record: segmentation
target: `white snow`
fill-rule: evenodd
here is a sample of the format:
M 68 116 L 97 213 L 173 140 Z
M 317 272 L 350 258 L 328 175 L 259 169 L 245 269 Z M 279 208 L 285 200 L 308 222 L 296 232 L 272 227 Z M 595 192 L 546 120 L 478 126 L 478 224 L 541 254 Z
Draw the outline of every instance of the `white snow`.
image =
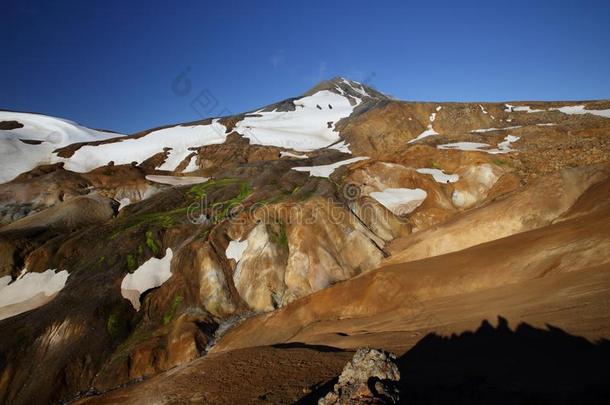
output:
M 5 319 L 41 306 L 45 304 L 57 294 L 65 285 L 69 275 L 67 271 L 58 271 L 49 269 L 42 273 L 22 272 L 22 275 L 13 282 L 9 284 L 11 277 L 7 276 L 0 278 L 0 319 Z
M 428 168 L 415 169 L 418 173 L 432 175 L 435 181 L 441 183 L 453 183 L 459 181 L 459 175 L 455 174 L 447 174 L 443 171 L 438 169 Z
M 188 164 L 184 170 L 182 170 L 182 173 L 189 173 L 195 171 L 199 169 L 199 167 L 196 162 L 197 162 L 197 155 L 193 155 L 190 159 Z
M 351 150 L 349 148 L 349 144 L 346 144 L 345 141 L 341 141 L 341 142 L 335 144 L 330 147 L 330 149 L 338 150 L 339 151 L 345 153 L 351 154 Z
M 521 111 L 525 111 L 529 113 L 548 111 L 559 111 L 565 114 L 579 114 L 577 115 L 586 114 L 591 114 L 608 118 L 610 118 L 610 109 L 602 110 L 591 110 L 585 109 L 585 105 L 566 106 L 557 108 L 551 108 L 547 110 L 542 110 L 532 109 L 528 106 L 513 106 L 509 104 L 505 104 L 507 108 L 505 110 L 506 112 Z
M 55 163 L 61 159 L 51 152 L 56 149 L 78 142 L 94 141 L 123 136 L 122 134 L 94 130 L 70 121 L 38 114 L 3 111 L 0 111 L 0 121 L 16 121 L 23 124 L 22 128 L 7 130 L 0 130 L 0 184 L 11 180 L 20 174 L 31 170 L 40 165 Z M 27 144 L 19 140 L 43 141 L 39 144 Z
M 224 143 L 226 138 L 226 127 L 215 119 L 210 125 L 178 126 L 157 130 L 139 138 L 124 139 L 120 142 L 115 142 L 96 146 L 86 145 L 77 150 L 72 157 L 65 159 L 65 169 L 80 172 L 86 172 L 112 161 L 116 164 L 128 164 L 134 161 L 139 163 L 158 153 L 163 152 L 163 148 L 171 148 L 169 157 L 158 169 L 173 171 L 192 151 L 187 149 L 193 147 Z
M 155 258 L 151 258 L 145 262 L 132 273 L 126 275 L 123 279 L 121 285 L 121 293 L 123 297 L 129 300 L 138 312 L 140 308 L 140 295 L 150 289 L 158 287 L 168 280 L 172 276 L 170 265 L 173 255 L 172 249 L 167 248 L 164 257 L 160 259 Z
M 543 112 L 547 110 L 541 109 L 532 109 L 528 106 L 517 106 L 513 108 L 513 111 L 519 112 L 524 111 L 528 113 L 530 113 Z
M 119 204 L 118 211 L 119 211 L 125 207 L 131 204 L 131 200 L 128 198 L 126 197 L 119 200 Z
M 365 97 L 370 97 L 370 96 L 366 91 L 363 86 L 359 83 L 354 81 L 349 81 L 345 79 L 342 79 L 342 82 L 346 84 L 351 87 L 354 91 Z M 358 86 L 360 87 L 358 89 L 357 85 Z
M 404 188 L 388 188 L 382 191 L 370 193 L 370 196 L 376 200 L 396 215 L 404 215 L 412 212 L 423 203 L 427 196 L 426 191 L 418 188 L 414 189 Z
M 145 178 L 149 181 L 167 185 L 178 186 L 189 185 L 203 183 L 210 179 L 205 177 L 185 176 L 177 176 L 155 175 L 146 175 Z
M 229 243 L 225 253 L 228 260 L 229 259 L 234 259 L 238 263 L 241 259 L 245 250 L 248 246 L 248 241 L 249 240 L 240 241 L 231 240 Z
M 307 159 L 308 157 L 308 156 L 304 154 L 300 155 L 285 151 L 281 151 L 280 153 L 280 157 L 286 157 L 300 159 Z
M 507 126 L 509 127 L 495 128 L 490 128 L 478 129 L 470 131 L 472 133 L 482 133 L 494 131 L 508 130 L 513 129 L 521 128 L 523 126 Z
M 495 149 L 488 149 L 492 146 L 486 143 L 468 142 L 459 142 L 441 145 L 437 145 L 437 149 L 446 149 L 466 151 L 476 151 L 483 152 L 491 154 L 501 154 L 510 152 L 515 150 L 510 148 L 511 143 L 515 142 L 521 138 L 511 135 L 507 135 L 502 142 L 499 143 Z
M 240 254 L 233 276 L 234 284 L 239 291 L 246 286 L 242 285 L 241 275 L 243 268 L 243 263 L 252 258 L 264 256 L 266 254 L 265 251 L 269 246 L 270 242 L 268 233 L 265 224 L 261 222 L 250 231 L 246 238 L 246 247 Z M 248 282 L 248 276 L 242 281 L 244 282 Z M 254 271 L 263 271 L 266 269 L 257 269 Z
M 293 167 L 292 169 L 297 171 L 304 172 L 309 172 L 311 176 L 329 178 L 330 175 L 339 167 L 359 161 L 369 159 L 368 157 L 356 157 L 345 160 L 326 165 L 313 166 L 303 167 Z
M 547 110 L 533 109 L 532 109 L 528 106 L 516 106 L 508 104 L 505 104 L 506 107 L 504 111 L 507 112 L 525 112 L 530 113 L 543 112 Z
M 540 123 L 535 125 L 539 126 L 554 126 L 557 124 L 551 123 Z
M 438 135 L 438 131 L 437 133 L 433 128 L 432 123 L 435 121 L 437 113 L 434 112 L 430 114 L 429 119 L 430 122 L 426 130 L 425 130 L 419 135 L 415 138 L 409 141 L 408 143 L 413 143 L 421 139 L 431 136 Z M 436 111 L 439 111 L 442 107 L 438 106 L 440 107 L 437 107 Z
M 408 143 L 413 143 L 421 139 L 431 136 L 438 135 L 438 134 L 432 127 L 432 125 L 429 125 L 427 129 L 415 138 L 409 141 Z
M 483 106 L 479 104 L 479 106 L 483 114 L 488 114 L 488 113 Z
M 610 109 L 602 110 L 591 110 L 585 109 L 585 105 L 577 105 L 575 106 L 568 106 L 557 108 L 551 108 L 551 110 L 556 110 L 561 112 L 565 114 L 575 114 L 579 115 L 584 114 L 591 114 L 608 118 L 610 118 Z
M 507 135 L 504 139 L 504 141 L 503 141 L 498 144 L 498 148 L 494 150 L 488 151 L 486 152 L 493 154 L 494 154 L 506 153 L 514 150 L 510 148 L 511 144 L 511 143 L 515 142 L 521 138 L 516 136 L 511 135 Z
M 339 133 L 335 131 L 335 125 L 341 119 L 350 116 L 355 106 L 351 105 L 348 98 L 327 90 L 323 90 L 312 95 L 293 101 L 295 105 L 295 111 L 276 111 L 266 112 L 259 110 L 235 124 L 235 130 L 250 140 L 252 144 L 268 145 L 292 149 L 296 151 L 304 152 L 326 147 L 340 141 Z
M 437 145 L 437 149 L 448 149 L 466 151 L 485 151 L 481 148 L 487 148 L 491 146 L 485 143 L 469 142 L 457 142 L 455 143 L 451 143 L 447 144 Z
M 174 171 L 180 163 L 193 152 L 188 148 L 223 143 L 226 138 L 226 127 L 215 120 L 209 125 L 177 126 L 153 131 L 141 138 L 123 138 L 113 142 L 95 146 L 91 145 L 81 146 L 70 158 L 62 158 L 53 153 L 54 150 L 73 143 L 94 141 L 123 136 L 119 134 L 93 130 L 65 120 L 35 114 L 0 112 L 0 121 L 15 120 L 24 124 L 24 128 L 0 131 L 0 183 L 8 181 L 20 174 L 30 170 L 39 165 L 64 162 L 66 169 L 78 172 L 86 172 L 107 164 L 111 161 L 118 165 L 135 161 L 139 163 L 160 152 L 165 148 L 170 148 L 168 159 L 158 168 L 162 170 Z M 192 158 L 185 172 L 196 170 L 195 158 Z M 21 142 L 19 139 L 44 141 L 38 145 L 32 145 Z

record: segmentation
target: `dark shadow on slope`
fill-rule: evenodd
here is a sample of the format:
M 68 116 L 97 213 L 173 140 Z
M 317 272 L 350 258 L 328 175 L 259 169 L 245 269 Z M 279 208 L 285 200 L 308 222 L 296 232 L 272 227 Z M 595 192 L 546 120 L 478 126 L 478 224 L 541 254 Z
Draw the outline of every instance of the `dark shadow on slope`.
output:
M 499 317 L 497 327 L 492 326 L 486 319 L 477 330 L 444 337 L 432 332 L 420 340 L 416 345 L 397 360 L 401 375 L 400 389 L 401 403 L 412 404 L 556 404 L 610 403 L 610 341 L 604 340 L 593 343 L 582 337 L 571 335 L 555 326 L 547 325 L 547 329 L 540 329 L 524 323 L 511 330 L 506 319 Z M 316 404 L 318 399 L 330 392 L 337 381 L 337 377 L 313 387 L 311 392 L 299 400 L 297 404 Z
M 282 349 L 298 348 L 302 348 L 314 350 L 320 352 L 342 352 L 346 350 L 330 346 L 322 345 L 312 345 L 299 342 L 291 342 L 289 343 L 281 343 L 272 345 L 271 347 Z
M 498 326 L 494 328 L 486 319 L 476 331 L 445 337 L 432 333 L 420 340 L 413 348 L 398 359 L 401 376 L 401 403 L 450 403 L 454 404 L 491 403 L 518 404 L 525 403 L 610 403 L 610 340 L 593 343 L 581 337 L 571 335 L 558 328 L 548 325 L 546 331 L 521 322 L 513 332 L 504 318 L 498 317 Z

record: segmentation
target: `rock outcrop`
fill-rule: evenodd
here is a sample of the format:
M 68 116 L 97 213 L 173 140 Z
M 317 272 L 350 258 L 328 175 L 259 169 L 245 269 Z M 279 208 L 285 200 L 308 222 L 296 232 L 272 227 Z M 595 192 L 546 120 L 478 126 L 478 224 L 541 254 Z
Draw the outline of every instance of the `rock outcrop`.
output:
M 400 379 L 400 373 L 395 362 L 396 358 L 394 354 L 374 349 L 362 348 L 357 351 L 352 359 L 347 363 L 339 377 L 332 391 L 318 401 L 319 405 L 373 404 L 398 404 L 400 398 L 397 383 Z

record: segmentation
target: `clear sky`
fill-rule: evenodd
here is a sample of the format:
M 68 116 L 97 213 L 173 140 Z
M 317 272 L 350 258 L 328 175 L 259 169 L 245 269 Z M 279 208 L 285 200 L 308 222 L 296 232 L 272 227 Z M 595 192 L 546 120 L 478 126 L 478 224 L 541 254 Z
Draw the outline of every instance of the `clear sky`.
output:
M 322 79 L 339 75 L 365 82 L 400 99 L 425 101 L 561 100 L 610 98 L 610 0 L 394 1 L 172 1 L 64 1 L 2 0 L 0 31 L 0 109 L 39 112 L 71 119 L 88 126 L 130 133 L 155 126 L 244 111 L 300 94 Z M 172 84 L 179 75 L 190 82 L 190 89 Z

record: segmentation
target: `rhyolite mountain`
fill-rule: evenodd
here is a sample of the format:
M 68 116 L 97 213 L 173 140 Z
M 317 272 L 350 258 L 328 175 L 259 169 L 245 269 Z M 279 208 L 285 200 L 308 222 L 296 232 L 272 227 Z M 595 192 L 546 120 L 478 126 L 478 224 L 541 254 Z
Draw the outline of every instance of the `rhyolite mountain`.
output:
M 0 111 L 0 403 L 18 404 L 87 401 L 107 403 L 232 403 L 309 401 L 322 396 L 353 350 L 364 346 L 385 348 L 403 356 L 401 373 L 412 380 L 404 387 L 413 403 L 452 398 L 490 403 L 501 393 L 509 400 L 549 401 L 558 397 L 584 401 L 583 393 L 608 395 L 599 368 L 608 357 L 610 326 L 610 101 L 466 103 L 409 102 L 392 99 L 368 86 L 341 77 L 322 82 L 304 94 L 246 113 L 151 129 L 130 135 L 86 128 L 71 121 L 38 114 Z M 517 364 L 523 338 L 549 350 L 528 355 L 535 364 Z M 502 373 L 482 361 L 494 355 L 495 346 Z M 472 360 L 450 351 L 465 344 Z M 557 352 L 580 353 L 560 363 Z M 443 362 L 430 350 L 447 356 Z M 500 316 L 497 329 L 489 324 Z

